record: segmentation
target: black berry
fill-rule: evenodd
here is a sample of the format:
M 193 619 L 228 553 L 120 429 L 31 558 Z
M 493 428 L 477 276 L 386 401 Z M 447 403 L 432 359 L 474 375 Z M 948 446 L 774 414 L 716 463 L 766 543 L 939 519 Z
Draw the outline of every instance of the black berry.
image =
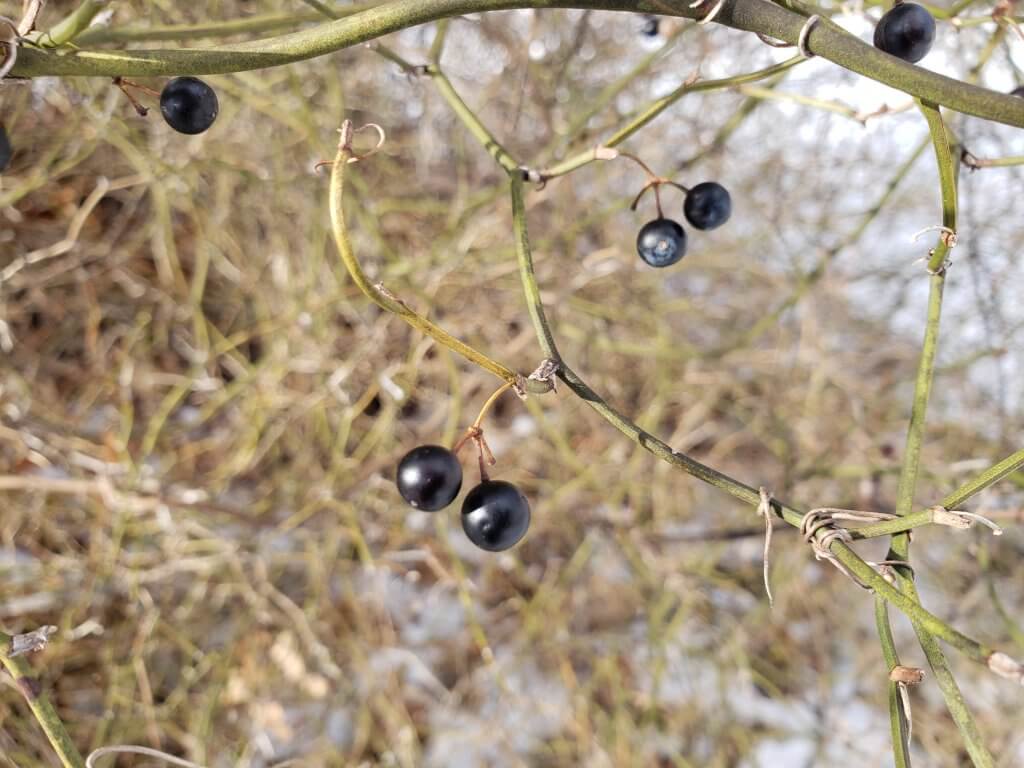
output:
M 719 227 L 727 221 L 731 214 L 731 198 L 728 191 L 721 185 L 716 182 L 703 182 L 690 189 L 686 196 L 684 203 L 684 214 L 688 222 L 698 229 L 703 230 L 709 230 Z
M 653 267 L 666 267 L 676 263 L 685 255 L 687 244 L 686 233 L 678 223 L 670 219 L 660 218 L 649 222 L 642 227 L 637 238 L 637 250 L 642 259 L 649 265 Z
M 475 487 L 467 495 L 462 506 L 462 526 L 469 539 L 477 546 L 488 551 L 501 551 L 511 548 L 525 535 L 530 523 L 531 514 L 527 500 L 517 487 L 508 482 L 488 480 Z
M 645 15 L 643 24 L 641 28 L 641 34 L 648 37 L 654 37 L 658 36 L 660 29 L 660 22 L 657 16 L 651 15 Z
M 423 511 L 437 511 L 449 505 L 460 492 L 462 481 L 462 468 L 453 452 L 443 447 L 434 445 L 425 445 L 412 449 L 399 463 L 397 473 L 397 487 L 403 499 L 413 507 Z
M 217 97 L 213 89 L 203 81 L 193 77 L 177 77 L 168 82 L 161 93 L 160 104 L 162 114 L 166 122 L 176 131 L 187 134 L 197 134 L 206 131 L 214 122 L 218 114 L 219 106 Z
M 2 125 L 0 125 L 0 172 L 3 172 L 9 164 L 13 153 L 13 150 L 8 137 L 6 131 Z
M 925 8 L 916 3 L 900 3 L 883 15 L 876 28 L 874 35 L 874 45 L 881 50 L 911 63 L 917 63 L 930 51 L 935 35 L 935 23 L 933 18 Z

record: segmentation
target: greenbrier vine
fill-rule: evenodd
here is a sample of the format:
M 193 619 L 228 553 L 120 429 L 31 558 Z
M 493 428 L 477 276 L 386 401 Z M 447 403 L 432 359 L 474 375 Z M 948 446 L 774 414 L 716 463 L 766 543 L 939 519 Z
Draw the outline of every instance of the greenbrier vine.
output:
M 413 26 L 440 21 L 426 64 L 413 65 L 377 42 L 373 48 L 409 73 L 429 79 L 460 122 L 507 176 L 512 238 L 526 305 L 544 363 L 531 377 L 524 376 L 450 334 L 367 275 L 350 242 L 345 214 L 346 177 L 352 164 L 370 158 L 354 149 L 355 134 L 367 127 L 384 140 L 383 128 L 342 123 L 328 189 L 331 228 L 340 260 L 354 283 L 370 301 L 504 382 L 482 409 L 480 416 L 455 447 L 421 446 L 408 453 L 399 468 L 398 487 L 403 499 L 418 509 L 437 512 L 455 500 L 463 482 L 457 451 L 468 439 L 478 443 L 481 482 L 467 496 L 462 525 L 473 543 L 492 552 L 510 548 L 525 535 L 530 519 L 529 503 L 513 484 L 489 478 L 486 467 L 493 463 L 482 434 L 482 419 L 497 397 L 511 387 L 524 397 L 551 391 L 556 377 L 616 430 L 659 459 L 719 489 L 766 515 L 768 536 L 776 519 L 804 532 L 817 557 L 830 560 L 857 583 L 874 592 L 874 617 L 885 666 L 895 765 L 909 767 L 912 724 L 908 687 L 921 679 L 917 672 L 901 665 L 887 610 L 892 604 L 909 618 L 973 765 L 988 768 L 996 765 L 962 696 L 939 641 L 999 675 L 1024 686 L 1024 667 L 1007 655 L 961 632 L 922 606 L 910 560 L 910 531 L 935 524 L 955 531 L 986 520 L 956 509 L 974 495 L 1024 466 L 1024 449 L 1017 450 L 926 510 L 912 510 L 934 373 L 946 275 L 957 239 L 957 177 L 960 163 L 973 168 L 1024 163 L 1021 157 L 980 160 L 961 147 L 942 116 L 941 107 L 1019 128 L 1024 127 L 1024 98 L 998 93 L 913 66 L 930 47 L 935 21 L 924 8 L 908 2 L 885 14 L 872 47 L 825 18 L 807 13 L 799 3 L 738 0 L 693 4 L 683 0 L 566 0 L 394 0 L 357 3 L 339 10 L 308 0 L 311 9 L 238 21 L 147 29 L 89 28 L 106 1 L 86 0 L 68 17 L 42 33 L 11 27 L 0 48 L 8 77 L 111 76 L 124 88 L 129 76 L 174 76 L 160 95 L 163 117 L 178 131 L 195 134 L 210 128 L 218 112 L 213 89 L 193 76 L 274 67 L 321 56 Z M 776 80 L 812 54 L 912 95 L 927 122 L 939 172 L 941 208 L 940 232 L 921 269 L 929 282 L 927 313 L 894 515 L 847 514 L 825 507 L 804 512 L 676 450 L 629 419 L 589 386 L 561 355 L 541 294 L 530 245 L 525 194 L 529 183 L 541 185 L 599 161 L 627 155 L 615 149 L 685 95 Z M 516 158 L 465 102 L 439 65 L 449 18 L 463 14 L 515 8 L 571 8 L 652 13 L 713 22 L 755 33 L 771 45 L 798 45 L 801 54 L 769 67 L 716 80 L 689 79 L 645 109 L 601 143 L 547 167 L 533 167 Z M 12 676 L 65 768 L 81 768 L 84 764 L 40 682 L 13 637 L 0 633 L 0 660 Z M 765 315 L 768 324 L 809 289 L 838 250 L 856 241 L 926 147 L 924 142 L 899 169 L 880 200 L 845 243 L 830 251 L 780 308 Z M 280 33 L 272 37 L 208 48 L 105 51 L 97 46 L 119 42 Z M 856 540 L 892 536 L 887 561 L 876 565 L 863 560 L 852 546 Z M 918 36 L 909 43 L 893 35 L 891 26 L 904 16 L 913 18 Z M 846 529 L 835 524 L 850 518 L 863 524 Z M 743 338 L 748 341 L 768 326 L 758 325 Z M 668 182 L 647 169 L 654 185 Z M 287 33 L 293 26 L 319 21 L 312 26 Z M 965 2 L 950 12 L 951 18 L 968 6 Z M 767 587 L 768 549 L 766 541 L 765 580 Z

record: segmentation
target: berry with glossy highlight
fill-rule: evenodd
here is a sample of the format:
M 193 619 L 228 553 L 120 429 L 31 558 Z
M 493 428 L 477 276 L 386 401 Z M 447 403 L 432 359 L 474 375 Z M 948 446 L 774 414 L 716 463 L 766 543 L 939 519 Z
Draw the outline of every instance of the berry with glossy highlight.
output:
M 729 192 L 721 185 L 716 182 L 703 182 L 690 189 L 686 196 L 683 208 L 685 217 L 690 224 L 701 230 L 709 230 L 719 227 L 727 221 L 731 214 L 731 198 Z
M 934 40 L 936 28 L 934 19 L 924 7 L 910 2 L 897 5 L 883 15 L 876 28 L 873 41 L 876 48 L 911 63 L 919 62 L 929 51 Z
M 398 466 L 396 479 L 399 492 L 405 501 L 413 507 L 423 511 L 437 511 L 449 505 L 456 497 L 461 489 L 462 479 L 462 468 L 453 452 L 441 446 L 431 445 L 424 445 L 413 449 L 403 457 Z
M 637 238 L 637 249 L 640 256 L 649 266 L 660 268 L 667 267 L 679 261 L 685 254 L 687 246 L 687 236 L 682 227 L 675 221 L 663 217 L 649 222 L 642 227 Z
M 487 551 L 501 551 L 509 549 L 522 539 L 529 527 L 531 516 L 528 501 L 515 485 L 504 481 L 487 480 L 478 485 L 467 494 L 462 507 L 462 523 L 464 531 L 473 544 Z
M 197 134 L 206 131 L 213 123 L 218 115 L 219 105 L 215 92 L 208 84 L 195 77 L 184 76 L 172 79 L 165 85 L 160 97 L 161 112 L 165 120 L 174 130 L 186 134 Z

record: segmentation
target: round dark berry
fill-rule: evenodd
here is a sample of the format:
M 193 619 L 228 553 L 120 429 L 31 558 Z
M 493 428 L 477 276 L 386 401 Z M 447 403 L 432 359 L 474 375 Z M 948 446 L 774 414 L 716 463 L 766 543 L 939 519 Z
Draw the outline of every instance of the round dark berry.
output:
M 449 505 L 460 492 L 462 481 L 462 469 L 455 454 L 446 448 L 434 445 L 425 445 L 412 449 L 399 463 L 397 471 L 397 487 L 404 500 L 414 508 L 424 511 L 437 511 Z
M 172 78 L 165 86 L 161 94 L 160 101 L 161 112 L 166 122 L 176 131 L 187 134 L 197 134 L 206 131 L 214 122 L 218 114 L 219 106 L 217 97 L 213 89 L 203 81 L 193 77 Z
M 1011 91 L 1010 95 L 1016 96 L 1024 98 L 1024 85 L 1018 87 Z
M 666 267 L 676 263 L 685 255 L 687 244 L 687 236 L 682 227 L 675 221 L 663 218 L 659 218 L 649 222 L 642 227 L 637 238 L 637 250 L 642 259 L 649 265 L 653 267 Z
M 0 125 L 0 172 L 3 172 L 8 166 L 13 154 L 13 150 L 6 131 L 2 125 Z
M 648 37 L 654 37 L 658 36 L 660 29 L 660 21 L 657 16 L 651 15 L 645 15 L 643 24 L 641 28 L 641 34 Z
M 488 551 L 501 551 L 511 548 L 525 535 L 530 523 L 531 514 L 528 501 L 515 485 L 507 482 L 488 480 L 475 487 L 467 495 L 462 506 L 462 525 L 467 536 L 477 546 Z
M 897 5 L 883 15 L 876 28 L 874 35 L 874 45 L 881 50 L 911 63 L 917 63 L 930 51 L 935 35 L 935 23 L 933 18 L 925 8 L 914 3 L 906 2 Z
M 731 215 L 731 198 L 729 192 L 721 185 L 716 182 L 703 182 L 690 189 L 686 196 L 683 208 L 685 217 L 690 224 L 701 230 L 710 230 L 718 227 L 725 223 Z

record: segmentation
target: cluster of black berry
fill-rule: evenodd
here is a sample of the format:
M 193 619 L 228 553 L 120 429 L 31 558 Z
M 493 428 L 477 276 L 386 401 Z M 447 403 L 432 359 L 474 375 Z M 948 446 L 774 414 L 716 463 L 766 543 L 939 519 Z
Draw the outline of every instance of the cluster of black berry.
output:
M 485 479 L 467 494 L 463 502 L 461 514 L 462 527 L 472 543 L 486 551 L 501 551 L 511 548 L 527 533 L 531 517 L 530 508 L 526 498 L 516 486 L 506 481 Z M 438 445 L 424 445 L 413 449 L 398 463 L 397 484 L 399 492 L 405 501 L 416 509 L 429 512 L 438 511 L 450 505 L 458 495 L 462 485 L 462 468 L 454 452 Z
M 651 178 L 632 205 L 634 210 L 645 191 L 650 188 L 654 188 L 658 217 L 644 225 L 639 231 L 636 243 L 638 253 L 644 262 L 652 267 L 661 268 L 670 266 L 681 260 L 687 249 L 687 233 L 678 222 L 663 215 L 658 187 L 665 183 L 683 190 L 685 194 L 683 213 L 689 224 L 699 230 L 706 231 L 719 227 L 730 218 L 732 210 L 731 196 L 725 187 L 714 181 L 703 182 L 689 189 L 668 180 L 649 174 Z
M 512 386 L 508 384 L 501 388 L 487 401 L 477 419 L 452 450 L 436 445 L 422 445 L 408 452 L 398 464 L 396 482 L 400 495 L 412 508 L 429 512 L 439 511 L 450 505 L 460 493 L 463 477 L 462 468 L 456 454 L 465 443 L 473 441 L 478 449 L 481 482 L 468 492 L 463 502 L 461 514 L 462 527 L 471 542 L 482 549 L 493 552 L 507 550 L 520 541 L 528 530 L 531 518 L 530 507 L 524 494 L 512 483 L 489 479 L 485 465 L 493 465 L 495 460 L 483 437 L 482 420 L 499 395 Z

